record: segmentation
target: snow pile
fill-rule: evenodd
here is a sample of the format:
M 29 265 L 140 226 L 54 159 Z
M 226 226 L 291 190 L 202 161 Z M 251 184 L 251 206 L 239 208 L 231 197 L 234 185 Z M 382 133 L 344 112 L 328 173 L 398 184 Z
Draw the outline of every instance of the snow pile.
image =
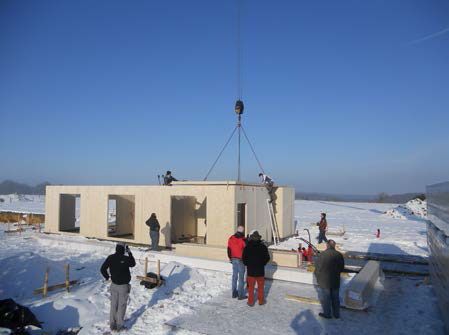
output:
M 406 203 L 406 206 L 412 211 L 414 215 L 416 215 L 422 218 L 427 218 L 427 203 L 424 199 L 424 201 L 418 198 L 411 200 L 410 201 Z
M 407 219 L 415 217 L 423 218 L 427 218 L 427 202 L 417 198 L 409 201 L 405 205 L 400 205 L 395 208 L 390 209 L 385 212 L 384 215 L 397 219 Z

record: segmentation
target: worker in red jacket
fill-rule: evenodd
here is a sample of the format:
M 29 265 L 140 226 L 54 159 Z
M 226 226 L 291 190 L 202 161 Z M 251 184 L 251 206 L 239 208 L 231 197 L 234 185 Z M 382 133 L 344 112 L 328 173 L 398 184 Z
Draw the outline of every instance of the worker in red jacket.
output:
M 243 250 L 246 245 L 246 240 L 244 234 L 245 230 L 244 226 L 237 226 L 237 232 L 228 239 L 228 246 L 227 250 L 229 259 L 232 264 L 232 268 L 233 272 L 232 277 L 232 297 L 241 300 L 246 299 L 244 292 L 244 284 L 245 266 L 242 261 L 242 256 Z

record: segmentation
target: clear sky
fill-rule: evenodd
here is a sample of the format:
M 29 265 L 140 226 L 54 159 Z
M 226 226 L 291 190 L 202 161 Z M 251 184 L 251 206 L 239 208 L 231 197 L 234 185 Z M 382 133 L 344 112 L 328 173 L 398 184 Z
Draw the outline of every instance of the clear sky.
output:
M 76 184 L 155 184 L 157 175 L 170 168 L 179 179 L 202 179 L 235 125 L 234 103 L 237 95 L 236 66 L 236 1 L 177 0 L 167 1 L 28 1 L 2 0 L 0 6 L 0 177 L 33 184 L 47 180 L 53 183 Z M 417 0 L 354 1 L 242 0 L 242 83 L 245 106 L 244 125 L 264 168 L 278 183 L 295 185 L 296 190 L 353 194 L 394 193 L 424 190 L 425 185 L 449 179 L 449 1 Z M 209 179 L 235 179 L 237 143 L 234 139 Z M 242 172 L 244 180 L 256 181 L 259 169 L 246 144 L 242 147 Z

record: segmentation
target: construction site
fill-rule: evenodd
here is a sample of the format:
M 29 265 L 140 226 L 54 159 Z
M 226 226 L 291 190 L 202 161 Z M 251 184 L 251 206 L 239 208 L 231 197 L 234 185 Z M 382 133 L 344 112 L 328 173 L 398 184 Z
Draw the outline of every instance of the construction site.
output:
M 170 186 L 48 186 L 46 197 L 46 219 L 45 232 L 50 233 L 76 234 L 85 237 L 124 242 L 139 245 L 150 245 L 148 228 L 145 224 L 151 213 L 156 213 L 161 225 L 160 246 L 175 250 L 177 255 L 196 256 L 204 255 L 209 258 L 223 260 L 227 258 L 226 248 L 228 240 L 222 237 L 232 235 L 240 224 L 244 226 L 246 231 L 258 230 L 267 241 L 278 241 L 292 236 L 294 231 L 294 188 L 276 186 L 275 202 L 271 203 L 265 186 L 258 184 L 249 184 L 233 181 L 224 182 L 214 181 L 192 182 L 175 182 Z
M 209 47 L 219 49 L 232 44 L 235 55 L 235 93 L 223 118 L 206 115 L 200 122 L 160 113 L 157 107 L 144 108 L 154 114 L 149 127 L 140 133 L 136 130 L 144 118 L 127 116 L 127 100 L 138 99 L 129 92 L 117 114 L 92 121 L 94 129 L 70 131 L 77 122 L 75 118 L 56 131 L 58 136 L 46 144 L 64 142 L 64 136 L 82 142 L 84 133 L 97 136 L 91 142 L 58 148 L 60 153 L 73 151 L 73 162 L 85 151 L 90 158 L 76 167 L 54 168 L 53 173 L 58 176 L 70 176 L 75 183 L 47 185 L 44 194 L 2 194 L 0 207 L 0 334 L 108 335 L 113 334 L 195 335 L 250 334 L 409 334 L 449 334 L 449 183 L 429 183 L 424 194 L 396 203 L 368 201 L 334 201 L 297 198 L 300 190 L 292 185 L 308 164 L 320 186 L 341 170 L 344 187 L 359 187 L 359 180 L 371 179 L 371 174 L 354 170 L 346 150 L 347 143 L 337 144 L 329 155 L 346 162 L 325 175 L 322 149 L 316 162 L 310 163 L 307 148 L 313 141 L 325 147 L 343 136 L 341 132 L 332 133 L 332 138 L 322 142 L 322 125 L 341 121 L 339 115 L 307 124 L 307 109 L 298 102 L 292 110 L 304 121 L 304 140 L 295 145 L 306 147 L 290 171 L 279 167 L 292 150 L 284 128 L 273 130 L 275 122 L 266 117 L 274 115 L 285 124 L 291 120 L 281 115 L 284 103 L 275 103 L 263 118 L 245 101 L 253 99 L 260 77 L 252 77 L 254 87 L 244 96 L 243 61 L 259 36 L 242 40 L 242 22 L 254 14 L 242 10 L 242 1 L 237 0 L 235 8 L 222 7 L 233 29 L 228 42 Z M 198 157 L 210 152 L 210 146 L 218 149 L 203 179 L 177 180 L 170 172 L 145 178 L 158 181 L 132 184 L 96 183 L 108 173 L 111 180 L 118 175 L 126 175 L 127 180 L 144 180 L 128 176 L 140 169 L 167 169 L 203 171 Z M 192 40 L 186 39 L 182 53 L 165 52 L 163 58 L 178 55 L 170 66 L 167 84 L 155 76 L 145 89 L 151 91 L 174 91 L 172 84 L 182 72 L 176 66 L 189 59 L 206 33 L 198 30 Z M 259 128 L 258 138 L 271 145 L 271 151 L 265 147 L 263 163 L 246 131 L 246 116 L 252 114 Z M 106 63 L 109 56 L 128 51 L 129 36 L 114 44 L 114 49 L 100 61 Z M 130 125 L 128 129 L 97 131 L 109 120 Z M 166 38 L 162 34 L 154 38 L 149 55 L 156 54 Z M 181 24 L 192 16 L 203 17 L 203 4 L 194 15 L 177 14 L 173 19 Z M 132 69 L 136 58 L 128 60 L 124 78 L 133 72 L 145 72 L 144 66 Z M 300 88 L 283 87 L 297 95 L 309 85 L 321 88 L 323 79 Z M 109 170 L 91 173 L 90 169 L 103 158 Z M 224 142 L 214 134 L 220 128 L 233 129 Z M 267 25 L 289 30 L 283 23 L 288 13 Z M 151 15 L 166 16 L 172 8 L 150 10 Z M 273 61 L 262 52 L 251 57 L 263 59 L 266 68 Z M 159 126 L 166 132 L 161 136 L 145 136 Z M 223 162 L 225 166 L 214 181 L 212 172 Z M 275 55 L 280 63 L 290 54 L 285 50 Z M 362 131 L 346 142 L 358 142 L 367 130 Z M 155 152 L 137 149 L 138 145 L 160 148 Z M 112 25 L 123 29 L 121 13 Z M 276 85 L 284 86 L 285 78 L 274 76 Z M 194 146 L 182 143 L 194 133 Z M 89 175 L 93 184 L 76 182 Z M 261 106 L 284 96 L 256 102 Z M 270 49 L 277 49 L 278 38 L 274 38 Z M 269 8 L 261 20 L 269 20 L 271 13 Z M 203 72 L 204 59 L 194 71 Z M 247 63 L 249 71 L 264 72 Z M 130 159 L 124 154 L 129 150 L 137 153 Z M 232 158 L 225 161 L 224 152 L 231 152 Z M 285 45 L 296 44 L 294 35 Z M 336 84 L 323 95 L 331 96 Z M 157 23 L 146 31 L 158 31 Z M 271 34 L 267 31 L 260 36 L 269 39 Z M 89 67 L 87 59 L 78 69 Z M 119 78 L 108 79 L 118 86 Z M 243 165 L 251 158 L 253 167 Z M 302 70 L 284 76 L 298 76 Z M 106 100 L 113 95 L 105 89 Z M 358 152 L 357 160 L 363 160 L 363 154 Z M 197 28 L 202 25 L 195 21 L 191 25 Z M 168 151 L 162 160 L 157 155 Z M 176 108 L 184 110 L 181 100 Z M 187 24 L 174 34 L 180 35 Z M 283 176 L 271 176 L 273 170 Z M 185 165 L 170 166 L 174 161 Z M 92 110 L 99 107 L 90 101 Z M 252 178 L 245 179 L 243 170 Z M 287 176 L 293 169 L 297 175 Z M 332 253 L 332 261 L 324 261 Z M 410 44 L 421 43 L 426 37 Z

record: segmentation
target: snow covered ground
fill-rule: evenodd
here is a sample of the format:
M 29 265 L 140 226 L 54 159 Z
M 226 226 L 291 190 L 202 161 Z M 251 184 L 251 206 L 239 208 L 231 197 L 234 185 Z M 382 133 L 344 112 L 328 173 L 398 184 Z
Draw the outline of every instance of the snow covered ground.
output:
M 132 269 L 132 287 L 125 325 L 130 329 L 122 334 L 241 334 L 242 328 L 259 330 L 265 334 L 359 334 L 362 328 L 364 334 L 376 334 L 382 331 L 387 334 L 405 334 L 411 332 L 422 334 L 443 334 L 442 320 L 436 306 L 433 289 L 420 278 L 410 279 L 403 277 L 388 278 L 375 306 L 367 313 L 342 310 L 342 320 L 323 320 L 318 317 L 321 307 L 286 300 L 285 295 L 290 294 L 314 297 L 317 289 L 312 285 L 290 283 L 279 281 L 268 281 L 266 287 L 267 305 L 248 308 L 245 301 L 237 301 L 230 298 L 230 275 L 224 272 L 200 270 L 180 264 L 169 263 L 162 265 L 162 275 L 167 277 L 166 285 L 154 290 L 144 289 L 134 277 L 143 272 L 143 259 L 147 254 L 136 249 L 137 266 Z M 39 320 L 43 321 L 44 330 L 55 335 L 57 330 L 82 327 L 80 334 L 103 334 L 108 330 L 109 284 L 102 279 L 99 269 L 106 256 L 114 251 L 114 243 L 88 240 L 81 237 L 69 236 L 62 241 L 28 230 L 20 235 L 3 234 L 4 225 L 0 225 L 0 300 L 9 297 L 31 308 Z M 71 266 L 71 279 L 80 279 L 82 283 L 73 287 L 69 293 L 62 291 L 50 292 L 47 298 L 33 295 L 33 290 L 42 286 L 45 267 L 50 266 L 50 285 L 64 281 L 63 267 L 68 261 Z M 150 263 L 150 271 L 154 271 L 154 263 Z
M 137 265 L 132 271 L 133 278 L 126 324 L 130 329 L 123 334 L 241 334 L 242 328 L 250 329 L 255 328 L 266 334 L 376 334 L 382 332 L 388 334 L 404 334 L 412 332 L 422 334 L 444 334 L 442 323 L 431 287 L 418 278 L 395 277 L 385 279 L 385 290 L 381 293 L 377 305 L 367 313 L 343 311 L 341 321 L 323 320 L 317 317 L 321 307 L 285 300 L 285 294 L 299 294 L 312 297 L 316 292 L 315 286 L 272 281 L 267 284 L 267 305 L 249 309 L 243 300 L 239 302 L 229 298 L 230 284 L 230 275 L 222 272 L 202 270 L 176 263 L 162 264 L 162 274 L 167 276 L 167 284 L 155 290 L 144 289 L 135 278 L 143 269 L 144 252 L 136 250 Z M 43 323 L 45 330 L 52 334 L 61 329 L 82 327 L 80 334 L 104 334 L 108 329 L 109 295 L 108 284 L 102 278 L 98 270 L 106 256 L 114 251 L 114 243 L 88 240 L 81 237 L 69 236 L 61 240 L 45 237 L 34 231 L 28 230 L 20 235 L 4 234 L 5 225 L 0 224 L 0 299 L 11 298 L 29 307 Z M 295 216 L 301 236 L 306 237 L 305 228 L 310 229 L 313 237 L 318 233 L 316 223 L 321 212 L 326 212 L 331 230 L 345 229 L 346 233 L 342 237 L 332 236 L 343 249 L 349 250 L 421 255 L 427 256 L 425 219 L 415 215 L 396 218 L 384 213 L 398 207 L 390 204 L 370 204 L 315 201 L 295 201 Z M 73 287 L 69 293 L 62 291 L 51 292 L 47 298 L 33 295 L 33 289 L 42 287 L 45 268 L 50 266 L 50 285 L 64 281 L 64 264 L 69 262 L 71 266 L 71 279 L 80 279 L 80 284 Z M 36 197 L 33 201 L 22 199 L 0 203 L 0 210 L 26 211 L 44 209 L 43 198 Z M 297 247 L 298 240 L 292 239 L 283 243 L 282 247 L 288 249 Z M 381 238 L 377 239 L 375 235 L 377 228 L 381 229 Z M 154 263 L 150 263 L 150 271 L 154 271 Z
M 18 212 L 23 213 L 45 214 L 45 195 L 26 195 L 10 194 L 8 195 L 0 195 L 0 211 Z
M 315 224 L 319 221 L 321 212 L 326 212 L 329 231 L 334 232 L 345 231 L 344 236 L 327 235 L 328 238 L 334 239 L 342 250 L 379 253 L 398 254 L 405 254 L 427 256 L 428 252 L 426 232 L 426 219 L 418 215 L 409 215 L 399 218 L 384 214 L 389 210 L 397 208 L 398 205 L 374 203 L 356 203 L 296 200 L 295 204 L 295 219 L 297 223 L 297 228 L 300 237 L 308 239 L 308 235 L 304 228 L 309 229 L 313 242 L 317 243 L 318 228 Z M 299 239 L 292 238 L 280 244 L 277 248 L 290 250 L 298 247 Z M 380 238 L 376 238 L 377 228 L 381 231 Z M 416 207 L 414 212 L 419 213 Z
M 109 300 L 109 283 L 105 282 L 99 272 L 99 268 L 104 260 L 115 248 L 113 243 L 101 242 L 102 247 L 88 246 L 81 244 L 75 248 L 68 248 L 67 243 L 56 243 L 47 239 L 40 239 L 38 234 L 30 230 L 20 235 L 8 235 L 3 233 L 4 225 L 0 225 L 0 269 L 0 299 L 11 298 L 29 307 L 39 320 L 44 322 L 44 329 L 54 334 L 58 330 L 73 327 L 82 327 L 80 334 L 102 334 L 108 330 Z M 178 264 L 162 265 L 162 275 L 165 276 L 164 267 L 169 266 L 172 270 L 166 285 L 156 290 L 147 290 L 135 279 L 135 275 L 143 273 L 143 259 L 141 258 L 132 270 L 133 278 L 126 324 L 131 330 L 123 334 L 169 334 L 171 328 L 163 323 L 179 315 L 192 312 L 196 307 L 227 289 L 230 278 L 228 274 L 191 268 Z M 45 268 L 50 266 L 49 285 L 64 282 L 64 265 L 69 261 L 71 268 L 71 279 L 81 279 L 81 284 L 73 287 L 69 294 L 63 291 L 51 292 L 47 298 L 33 295 L 33 290 L 42 286 Z M 82 238 L 73 237 L 74 242 L 82 242 Z M 190 334 L 190 331 L 182 331 L 178 334 Z M 154 271 L 154 264 L 150 264 L 150 270 Z M 136 252 L 136 257 L 141 254 Z

